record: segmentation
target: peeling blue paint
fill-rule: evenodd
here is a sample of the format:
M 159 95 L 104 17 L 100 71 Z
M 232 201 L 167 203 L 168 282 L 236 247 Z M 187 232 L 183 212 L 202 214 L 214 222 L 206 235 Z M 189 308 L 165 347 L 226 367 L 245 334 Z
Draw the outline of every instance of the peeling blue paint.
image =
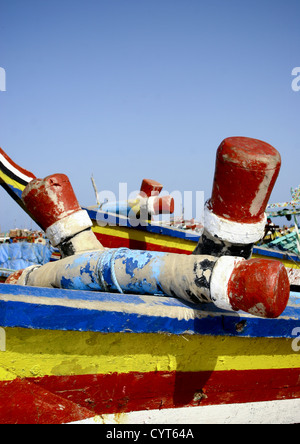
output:
M 128 259 L 125 262 L 125 266 L 126 274 L 128 274 L 132 279 L 135 275 L 135 270 L 140 268 L 137 259 L 130 258 L 126 258 Z
M 62 277 L 61 281 L 61 285 L 63 289 L 76 290 L 87 290 L 90 288 L 85 284 L 83 283 L 80 276 L 75 276 L 72 278 L 68 278 Z
M 101 264 L 99 268 L 99 273 L 102 273 L 102 278 L 105 282 L 105 286 L 108 291 L 118 291 L 113 279 L 112 276 L 115 270 L 116 262 L 121 263 L 124 268 L 126 275 L 128 275 L 130 279 L 130 283 L 120 283 L 123 292 L 131 292 L 137 294 L 164 294 L 159 283 L 159 264 L 162 264 L 161 258 L 166 254 L 164 253 L 151 252 L 125 249 L 112 249 L 101 253 L 102 257 L 100 258 Z M 156 275 L 154 279 L 157 285 L 153 285 L 152 267 L 149 268 L 149 276 L 148 276 L 141 280 L 136 278 L 137 271 L 144 269 L 151 261 L 156 262 Z M 101 280 L 100 275 L 98 280 Z M 159 256 L 160 260 L 157 260 Z
M 62 270 L 62 275 L 60 280 L 61 288 L 65 289 L 80 290 L 94 290 L 99 291 L 101 290 L 94 268 L 91 264 L 91 259 L 96 259 L 99 255 L 98 251 L 96 256 L 95 253 L 91 253 L 83 254 L 79 256 L 74 256 L 73 263 L 66 264 L 65 269 L 65 276 Z
M 125 257 L 125 260 L 122 262 L 125 263 L 126 269 L 126 274 L 127 274 L 133 278 L 135 275 L 135 270 L 144 268 L 150 261 L 152 259 L 152 255 L 148 252 L 144 251 L 139 252 L 138 256 L 132 251 L 128 251 L 128 254 L 126 251 L 126 257 L 124 252 L 120 257 Z

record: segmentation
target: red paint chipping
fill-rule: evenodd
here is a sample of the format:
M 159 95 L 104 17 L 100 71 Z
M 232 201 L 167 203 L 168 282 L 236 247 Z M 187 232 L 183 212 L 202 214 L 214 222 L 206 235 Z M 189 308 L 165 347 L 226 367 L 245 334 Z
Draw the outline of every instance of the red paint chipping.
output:
M 0 383 L 0 424 L 60 424 L 83 420 L 94 416 L 93 412 L 70 401 L 48 391 L 43 388 L 25 380 L 18 379 L 11 381 Z
M 254 315 L 266 318 L 275 318 L 281 315 L 287 305 L 290 292 L 290 285 L 287 272 L 283 264 L 275 260 L 259 259 L 251 259 L 251 260 L 240 262 L 234 270 L 230 278 L 228 286 L 228 291 L 230 302 L 234 310 L 242 310 Z
M 8 284 L 15 285 L 17 284 L 19 279 L 24 271 L 24 269 L 20 270 L 19 270 L 13 273 L 6 279 L 5 283 Z
M 280 170 L 281 162 L 281 158 L 279 152 L 270 145 L 260 140 L 244 137 L 231 137 L 224 140 L 220 145 L 217 152 L 215 174 L 212 195 L 209 206 L 213 213 L 225 219 L 240 223 L 256 223 L 262 221 L 267 204 Z
M 27 208 L 37 221 L 41 227 L 45 230 L 54 223 L 80 210 L 81 209 L 79 205 L 73 189 L 67 176 L 63 174 L 56 174 L 47 177 L 44 179 L 36 179 L 29 183 L 23 192 L 22 199 Z

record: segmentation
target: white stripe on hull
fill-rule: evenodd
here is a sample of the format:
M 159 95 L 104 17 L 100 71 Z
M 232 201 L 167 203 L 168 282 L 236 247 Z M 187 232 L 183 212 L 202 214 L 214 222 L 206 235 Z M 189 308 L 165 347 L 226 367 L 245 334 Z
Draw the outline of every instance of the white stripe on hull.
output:
M 170 409 L 137 411 L 125 413 L 107 414 L 76 422 L 71 424 L 174 424 L 267 424 L 293 424 L 300 423 L 300 399 L 291 399 L 289 400 L 279 400 L 263 402 L 218 405 Z

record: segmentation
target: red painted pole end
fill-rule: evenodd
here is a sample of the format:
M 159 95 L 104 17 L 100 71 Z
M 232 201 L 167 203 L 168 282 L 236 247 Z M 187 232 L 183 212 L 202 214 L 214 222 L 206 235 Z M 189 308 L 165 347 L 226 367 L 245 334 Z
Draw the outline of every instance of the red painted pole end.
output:
M 214 182 L 211 200 L 210 198 L 209 207 L 212 212 L 218 216 L 233 222 L 244 223 L 256 223 L 261 221 L 264 217 L 264 212 L 281 167 L 281 157 L 278 151 L 273 147 L 267 143 L 259 140 L 246 137 L 231 137 L 223 140 L 219 147 L 217 152 Z
M 281 315 L 287 305 L 290 293 L 290 285 L 286 269 L 283 264 L 278 261 L 265 259 L 253 259 L 240 262 L 235 268 L 229 280 L 228 289 L 228 294 L 231 305 L 234 310 L 243 310 L 253 315 L 268 318 L 275 318 Z
M 24 190 L 22 194 L 22 199 L 27 208 L 37 221 L 42 228 L 46 231 L 47 228 L 56 222 L 80 210 L 81 210 L 71 184 L 67 176 L 63 174 L 57 174 L 46 177 L 45 179 L 36 179 L 30 182 Z
M 23 273 L 24 271 L 24 269 L 23 269 L 16 271 L 9 276 L 6 280 L 5 282 L 6 284 L 15 285 L 17 284 L 19 279 Z
M 140 190 L 141 195 L 144 197 L 158 196 L 162 190 L 163 189 L 163 185 L 156 181 L 151 179 L 143 179 L 142 184 Z
M 175 205 L 174 200 L 175 199 L 170 196 L 164 196 L 160 197 L 154 197 L 153 201 L 153 205 L 154 215 L 163 214 L 172 214 L 174 211 L 174 207 Z

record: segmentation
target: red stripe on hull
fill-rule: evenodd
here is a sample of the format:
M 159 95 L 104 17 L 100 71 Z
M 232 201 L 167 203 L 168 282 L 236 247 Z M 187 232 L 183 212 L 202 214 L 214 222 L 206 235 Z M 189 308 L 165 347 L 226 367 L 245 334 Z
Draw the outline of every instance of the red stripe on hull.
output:
M 158 372 L 98 375 L 66 376 L 59 377 L 53 376 L 32 380 L 41 387 L 66 399 L 91 410 L 97 414 L 116 413 L 150 409 L 175 408 L 188 406 L 211 405 L 267 401 L 300 398 L 300 368 L 296 369 L 256 370 L 234 371 L 192 372 Z
M 0 383 L 0 424 L 59 424 L 83 420 L 94 416 L 93 412 L 70 401 L 57 395 L 50 393 L 42 387 L 25 380 L 15 379 L 17 380 Z
M 137 240 L 124 238 L 116 236 L 106 235 L 94 232 L 94 233 L 103 246 L 107 248 L 119 248 L 123 247 L 135 250 L 143 250 L 163 252 L 171 253 L 184 254 L 191 254 L 191 251 L 172 247 L 167 247 L 163 245 L 158 245 L 153 243 L 153 244 L 148 241 L 139 241 Z

